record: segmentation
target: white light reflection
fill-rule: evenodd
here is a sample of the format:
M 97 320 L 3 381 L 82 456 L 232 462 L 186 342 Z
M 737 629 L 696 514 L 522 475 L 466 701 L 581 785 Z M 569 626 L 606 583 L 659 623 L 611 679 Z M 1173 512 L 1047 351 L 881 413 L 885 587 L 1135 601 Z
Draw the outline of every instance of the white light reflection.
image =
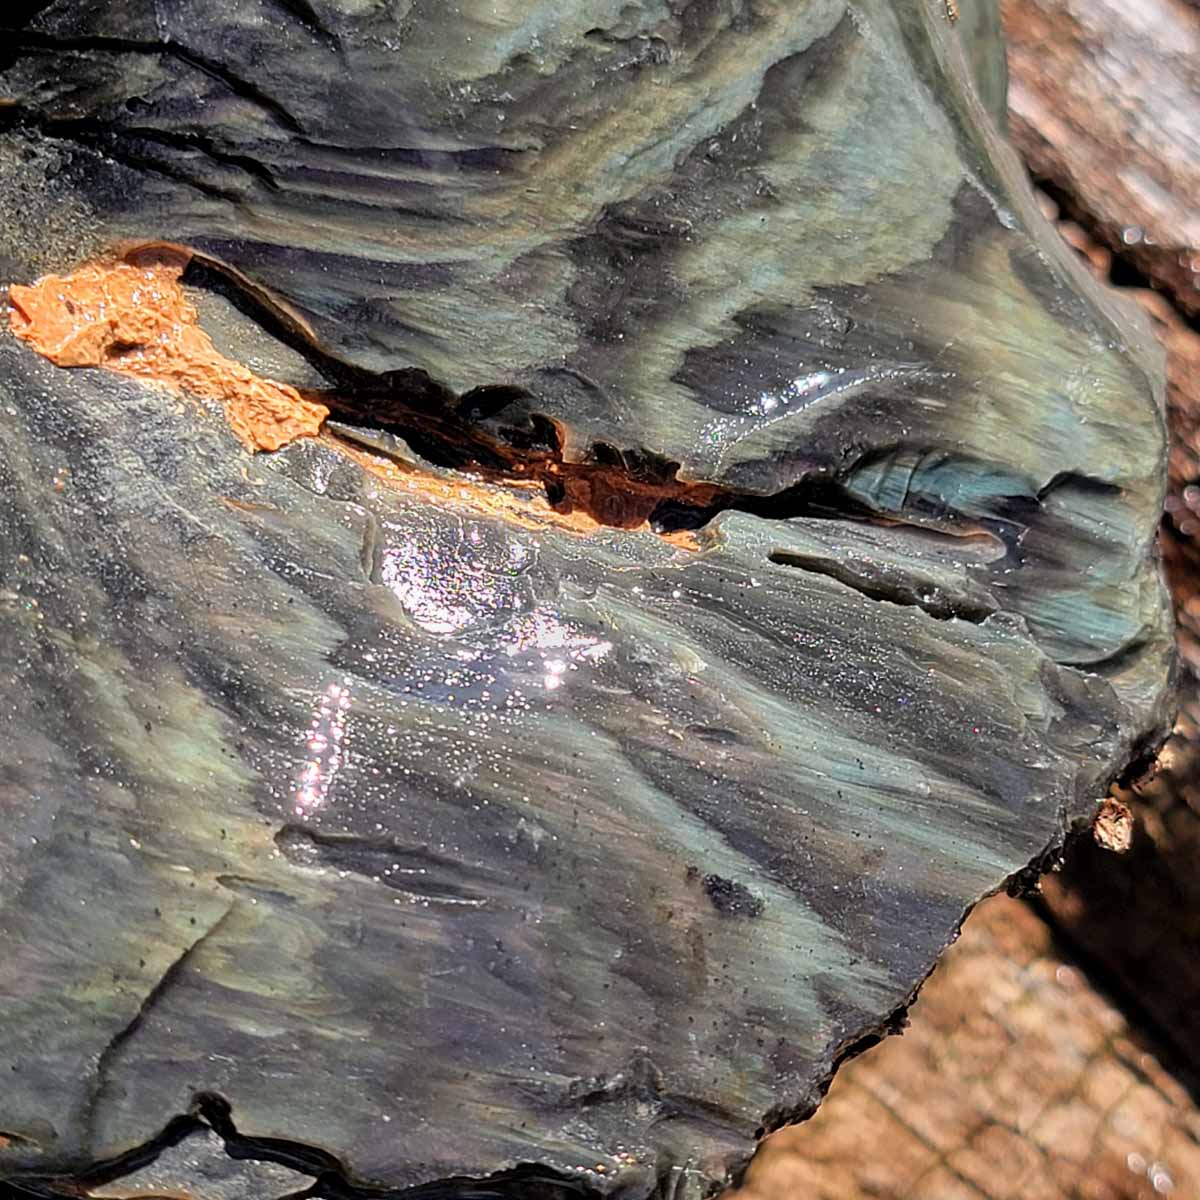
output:
M 307 756 L 295 790 L 295 813 L 301 817 L 309 815 L 326 803 L 331 785 L 345 760 L 344 744 L 351 697 L 350 687 L 344 683 L 330 683 L 316 700 L 306 742 Z
M 498 612 L 520 606 L 519 579 L 530 565 L 531 555 L 529 548 L 518 542 L 497 546 L 489 544 L 475 528 L 451 537 L 425 532 L 399 537 L 382 551 L 380 567 L 380 581 L 392 591 L 412 620 L 431 634 L 455 634 L 494 618 Z
M 835 377 L 845 374 L 845 368 L 839 368 L 834 371 L 820 370 L 795 378 L 784 388 L 777 392 L 764 392 L 760 394 L 756 408 L 760 415 L 769 415 L 782 404 L 788 406 L 798 401 L 804 401 L 819 397 L 835 381 Z
M 583 665 L 596 665 L 612 651 L 612 642 L 574 629 L 561 620 L 554 610 L 542 607 L 520 615 L 509 624 L 509 631 L 514 637 L 504 648 L 506 655 L 513 657 L 528 653 L 536 654 L 541 662 L 542 682 L 546 691 L 554 691 L 563 686 L 569 673 L 576 671 Z
M 929 374 L 925 364 L 900 362 L 881 364 L 855 369 L 843 366 L 820 368 L 794 377 L 777 390 L 766 390 L 748 398 L 745 412 L 739 415 L 722 417 L 708 423 L 700 433 L 701 445 L 712 450 L 724 451 L 779 421 L 788 419 L 819 403 L 835 399 L 850 400 L 869 391 L 884 381 Z

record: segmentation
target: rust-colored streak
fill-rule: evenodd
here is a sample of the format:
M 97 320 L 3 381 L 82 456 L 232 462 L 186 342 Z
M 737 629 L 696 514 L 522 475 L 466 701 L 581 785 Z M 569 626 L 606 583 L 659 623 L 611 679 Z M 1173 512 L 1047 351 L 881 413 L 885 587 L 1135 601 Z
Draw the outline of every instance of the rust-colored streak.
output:
M 650 516 L 663 501 L 673 501 L 702 509 L 716 504 L 727 496 L 723 490 L 710 484 L 685 482 L 675 479 L 650 483 L 636 479 L 627 472 L 607 466 L 588 464 L 567 464 L 560 460 L 543 465 L 541 474 L 545 480 L 561 489 L 562 497 L 557 506 L 561 511 L 586 513 L 601 524 L 616 528 L 631 529 L 647 528 Z
M 346 404 L 346 398 L 328 393 L 329 405 L 286 384 L 261 378 L 243 365 L 221 355 L 203 329 L 180 281 L 191 257 L 185 249 L 158 244 L 106 261 L 87 263 L 67 274 L 46 276 L 30 286 L 14 285 L 9 288 L 10 324 L 13 333 L 60 368 L 101 367 L 221 404 L 234 432 L 250 451 L 274 451 L 299 438 L 321 435 L 326 417 Z M 522 454 L 487 438 L 452 414 L 439 420 L 423 415 L 424 435 L 464 465 L 462 477 L 452 478 L 400 464 L 359 449 L 328 431 L 322 434 L 328 443 L 389 484 L 434 503 L 463 508 L 525 526 L 551 525 L 585 537 L 605 528 L 652 533 L 649 517 L 666 500 L 702 507 L 719 506 L 725 494 L 714 486 L 670 479 L 644 480 L 619 467 L 597 464 L 567 464 L 558 450 Z M 692 533 L 662 534 L 680 549 L 697 550 L 700 544 Z
M 507 479 L 503 484 L 468 475 L 452 478 L 413 468 L 350 444 L 332 433 L 325 433 L 324 439 L 339 451 L 352 459 L 363 469 L 392 487 L 442 507 L 464 510 L 480 516 L 499 519 L 531 530 L 551 526 L 581 536 L 591 535 L 614 527 L 597 519 L 582 507 L 554 506 L 548 501 L 543 483 L 537 477 L 519 480 Z M 677 548 L 693 551 L 701 549 L 700 541 L 693 532 L 658 534 Z M 644 520 L 627 531 L 653 533 L 650 524 Z
M 294 387 L 258 377 L 246 367 L 221 355 L 199 324 L 197 311 L 187 298 L 180 281 L 188 259 L 184 253 L 166 249 L 140 252 L 124 260 L 86 264 L 67 275 L 48 275 L 30 286 L 13 285 L 9 290 L 11 330 L 49 360 L 62 367 L 102 367 L 220 403 L 233 430 L 250 451 L 277 449 L 301 437 L 316 436 L 329 412 L 326 406 L 303 397 Z

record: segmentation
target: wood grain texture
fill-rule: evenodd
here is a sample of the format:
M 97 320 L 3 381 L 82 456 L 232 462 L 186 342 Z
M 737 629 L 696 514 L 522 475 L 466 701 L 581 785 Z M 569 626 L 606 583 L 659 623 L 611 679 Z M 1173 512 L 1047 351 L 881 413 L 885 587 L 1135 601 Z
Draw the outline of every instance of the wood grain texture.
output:
M 1182 0 L 1002 0 L 1009 49 L 1011 133 L 1034 175 L 1053 184 L 1086 217 L 1094 233 L 1168 292 L 1185 313 L 1200 313 L 1200 153 L 1200 10 Z

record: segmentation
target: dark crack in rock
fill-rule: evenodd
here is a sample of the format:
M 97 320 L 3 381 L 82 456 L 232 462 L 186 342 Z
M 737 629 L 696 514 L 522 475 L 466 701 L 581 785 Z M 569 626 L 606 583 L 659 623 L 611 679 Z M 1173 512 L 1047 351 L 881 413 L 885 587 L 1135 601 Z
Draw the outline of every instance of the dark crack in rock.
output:
M 199 1132 L 177 1145 L 166 1150 L 151 1163 L 116 1180 L 88 1189 L 90 1200 L 146 1200 L 153 1197 L 194 1195 L 199 1200 L 272 1200 L 305 1190 L 313 1183 L 312 1177 L 276 1163 L 231 1157 L 221 1137 L 208 1130 Z

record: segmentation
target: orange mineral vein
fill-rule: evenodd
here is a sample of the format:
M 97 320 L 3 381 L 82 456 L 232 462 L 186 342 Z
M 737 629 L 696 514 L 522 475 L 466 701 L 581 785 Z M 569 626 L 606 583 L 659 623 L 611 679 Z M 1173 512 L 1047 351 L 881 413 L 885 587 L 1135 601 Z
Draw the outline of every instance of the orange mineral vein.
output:
M 246 367 L 221 355 L 200 325 L 197 311 L 187 298 L 180 281 L 188 258 L 179 252 L 144 252 L 133 259 L 86 264 L 65 276 L 49 275 L 29 286 L 13 285 L 9 290 L 11 331 L 56 365 L 67 367 L 103 367 L 221 403 L 231 427 L 248 449 L 273 451 L 301 437 L 317 435 L 330 410 L 304 397 L 292 386 L 258 377 Z
M 190 258 L 186 251 L 157 245 L 126 257 L 84 264 L 67 275 L 47 275 L 30 286 L 12 285 L 9 290 L 11 332 L 60 367 L 101 367 L 220 403 L 234 432 L 251 451 L 274 451 L 297 439 L 320 435 L 330 409 L 286 384 L 259 377 L 243 365 L 220 354 L 199 324 L 199 315 L 185 294 L 180 280 Z M 589 465 L 566 473 L 557 462 L 546 469 L 565 489 L 564 501 L 552 506 L 544 493 L 545 479 L 535 473 L 514 473 L 487 481 L 471 475 L 450 479 L 364 451 L 325 431 L 326 442 L 387 483 L 428 499 L 533 527 L 550 524 L 584 537 L 607 527 L 653 532 L 645 518 L 660 498 L 655 490 L 606 480 L 606 472 Z M 661 534 L 680 549 L 699 549 L 694 533 Z M 710 502 L 716 489 L 699 484 L 700 503 Z

